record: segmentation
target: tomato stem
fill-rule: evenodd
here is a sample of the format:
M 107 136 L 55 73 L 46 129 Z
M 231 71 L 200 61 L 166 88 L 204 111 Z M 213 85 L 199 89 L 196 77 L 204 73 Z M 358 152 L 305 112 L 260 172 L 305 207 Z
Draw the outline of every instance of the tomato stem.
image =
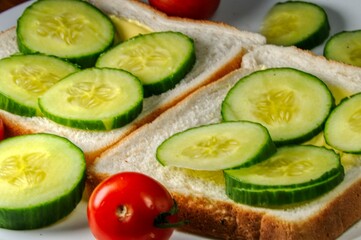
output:
M 167 212 L 160 213 L 155 219 L 154 222 L 154 226 L 158 228 L 175 228 L 180 227 L 188 223 L 188 221 L 187 220 L 175 222 L 171 222 L 167 219 L 171 216 L 175 216 L 178 212 L 178 206 L 175 200 L 173 199 L 174 204 L 173 205 L 171 209 Z

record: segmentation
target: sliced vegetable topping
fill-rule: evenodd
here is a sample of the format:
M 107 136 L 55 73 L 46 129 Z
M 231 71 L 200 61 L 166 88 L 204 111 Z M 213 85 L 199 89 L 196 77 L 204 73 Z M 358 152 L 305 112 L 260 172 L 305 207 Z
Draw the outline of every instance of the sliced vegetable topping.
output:
M 143 89 L 141 83 L 136 77 L 129 73 L 121 70 L 106 68 L 101 69 L 95 68 L 90 68 L 68 76 L 48 90 L 39 100 L 39 106 L 44 115 L 50 119 L 58 123 L 76 128 L 95 130 L 107 130 L 117 128 L 123 126 L 136 118 L 142 110 L 143 96 Z
M 140 79 L 144 87 L 146 97 L 155 94 L 160 94 L 174 87 L 192 68 L 195 62 L 195 48 L 193 40 L 184 34 L 177 32 L 155 32 L 137 36 L 122 43 L 105 53 L 101 55 L 96 64 L 97 67 L 106 67 L 122 69 L 129 71 Z
M 273 140 L 279 145 L 283 145 L 291 143 L 301 143 L 310 139 L 321 131 L 324 123 L 334 105 L 334 99 L 331 93 L 327 87 L 321 80 L 314 76 L 298 70 L 289 68 L 275 68 L 255 72 L 243 78 L 230 90 L 222 104 L 222 116 L 225 121 L 244 120 L 258 122 L 265 126 L 270 133 Z
M 285 2 L 281 2 L 274 5 L 267 14 L 264 19 L 260 31 L 267 39 L 267 43 L 287 46 L 293 45 L 305 49 L 310 49 L 322 43 L 329 35 L 330 28 L 326 12 L 319 6 L 310 2 L 294 1 L 289 1 Z
M 326 58 L 338 61 L 356 66 L 361 67 L 361 30 L 354 31 L 345 31 L 338 33 L 333 36 L 326 42 L 324 50 L 324 55 Z
M 85 184 L 85 170 L 86 166 L 83 152 L 71 142 L 64 138 L 48 134 L 34 134 L 32 135 L 25 135 L 6 139 L 0 142 L 0 227 L 12 229 L 28 229 L 39 228 L 53 223 L 67 215 L 74 209 L 81 199 Z
M 332 189 L 343 180 L 344 172 L 339 155 L 333 151 L 322 147 L 301 145 L 297 146 L 287 146 L 278 149 L 276 154 L 261 163 L 245 168 L 225 171 L 226 187 L 227 195 L 232 199 L 238 202 L 252 205 L 271 206 L 297 203 L 313 199 L 327 192 Z
M 352 153 L 361 153 L 361 93 L 359 93 L 354 95 L 349 98 L 345 98 L 331 113 L 329 117 L 326 122 L 325 127 L 324 134 L 326 142 L 333 147 L 341 151 Z
M 198 170 L 218 170 L 238 167 L 243 166 L 248 166 L 261 161 L 272 155 L 275 151 L 275 147 L 266 129 L 259 124 L 249 122 L 241 121 L 239 122 L 229 122 L 203 126 L 190 129 L 176 134 L 166 140 L 158 147 L 156 155 L 159 162 L 163 165 L 180 167 Z
M 115 32 L 112 22 L 106 15 L 92 5 L 84 1 L 62 0 L 56 1 L 37 1 L 28 7 L 19 19 L 17 26 L 17 36 L 19 48 L 23 53 L 34 53 L 38 52 L 63 58 L 68 59 L 84 67 L 88 67 L 93 66 L 99 54 L 109 48 L 113 43 Z
M 55 57 L 35 54 L 31 55 L 15 55 L 0 60 L 0 108 L 12 113 L 25 116 L 35 116 L 40 114 L 40 110 L 38 106 L 38 98 L 48 90 L 52 86 L 66 76 L 79 70 L 76 66 L 72 64 Z

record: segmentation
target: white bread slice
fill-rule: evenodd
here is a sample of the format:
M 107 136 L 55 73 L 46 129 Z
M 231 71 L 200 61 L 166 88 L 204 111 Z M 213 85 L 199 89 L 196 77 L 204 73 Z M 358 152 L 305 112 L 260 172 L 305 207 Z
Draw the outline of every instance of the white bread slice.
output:
M 219 172 L 205 172 L 201 173 L 172 167 L 165 167 L 160 165 L 155 158 L 155 152 L 160 143 L 173 134 L 192 127 L 221 121 L 220 109 L 221 103 L 229 89 L 242 77 L 251 72 L 261 68 L 276 67 L 290 67 L 302 69 L 319 77 L 329 84 L 347 89 L 350 93 L 361 92 L 361 69 L 325 60 L 323 57 L 315 56 L 308 52 L 292 47 L 279 47 L 267 45 L 258 47 L 244 56 L 243 61 L 243 68 L 234 71 L 220 80 L 202 88 L 192 94 L 172 108 L 168 110 L 151 123 L 143 126 L 135 131 L 117 144 L 103 153 L 89 168 L 89 180 L 95 185 L 108 176 L 123 171 L 136 171 L 145 173 L 157 179 L 171 191 L 179 206 L 181 216 L 191 222 L 182 229 L 198 234 L 227 239 L 335 239 L 361 218 L 361 156 L 356 157 L 354 162 L 347 164 L 345 180 L 332 191 L 314 200 L 307 203 L 287 208 L 272 209 L 253 207 L 235 203 L 226 196 L 225 192 L 223 175 Z
M 65 137 L 69 139 L 81 148 L 85 153 L 89 162 L 101 152 L 141 125 L 154 119 L 162 112 L 198 88 L 220 78 L 222 76 L 240 66 L 242 56 L 246 51 L 254 46 L 266 43 L 264 37 L 255 33 L 240 31 L 233 27 L 220 23 L 186 20 L 175 18 L 170 18 L 163 14 L 155 10 L 145 3 L 129 0 L 92 0 L 91 3 L 95 5 L 108 14 L 111 14 L 138 22 L 149 27 L 155 31 L 169 30 L 182 32 L 193 38 L 195 42 L 197 59 L 194 67 L 188 75 L 173 89 L 165 93 L 158 96 L 153 96 L 145 99 L 142 113 L 136 120 L 124 127 L 115 130 L 98 132 L 92 131 L 77 130 L 59 125 L 44 118 L 38 117 L 29 118 L 25 117 L 21 117 L 4 111 L 0 111 L 0 117 L 3 118 L 8 131 L 12 135 L 40 132 L 47 132 L 57 134 Z M 18 52 L 16 41 L 16 33 L 15 28 L 0 33 L 0 58 L 6 57 L 14 53 Z
M 267 67 L 282 67 L 287 66 L 296 68 L 317 75 L 319 78 L 324 79 L 328 86 L 331 90 L 338 91 L 334 88 L 340 87 L 351 93 L 361 92 L 361 75 L 359 74 L 360 68 L 333 61 L 329 61 L 321 56 L 315 55 L 311 52 L 306 53 L 298 51 L 293 48 L 281 48 L 277 46 L 266 45 L 264 46 L 260 46 L 255 49 L 244 57 L 242 61 L 242 67 L 252 69 L 255 67 L 262 67 L 263 65 Z

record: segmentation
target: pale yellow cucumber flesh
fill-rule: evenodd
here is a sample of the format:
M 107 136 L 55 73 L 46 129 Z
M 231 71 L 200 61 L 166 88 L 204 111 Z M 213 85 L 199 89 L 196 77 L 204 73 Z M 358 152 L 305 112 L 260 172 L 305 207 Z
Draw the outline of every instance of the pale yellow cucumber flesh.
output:
M 226 121 L 245 120 L 259 122 L 269 130 L 273 140 L 280 143 L 292 141 L 299 142 L 310 139 L 322 130 L 322 125 L 334 104 L 333 96 L 325 84 L 319 79 L 312 75 L 290 68 L 277 68 L 258 71 L 243 78 L 230 90 L 225 99 L 222 106 L 222 116 Z
M 40 1 L 35 3 L 28 8 L 21 17 L 19 21 L 20 25 L 18 31 L 20 42 L 22 44 L 34 52 L 41 52 L 46 54 L 58 56 L 64 58 L 68 58 L 76 56 L 83 56 L 98 53 L 111 44 L 114 37 L 114 28 L 110 20 L 103 14 L 93 6 L 82 1 L 70 1 Z
M 330 115 L 329 119 L 326 122 L 324 131 L 326 142 L 335 148 L 341 151 L 353 153 L 361 153 L 361 95 L 360 93 L 348 98 L 344 99 L 333 111 Z
M 158 33 L 153 33 L 134 38 L 123 43 L 101 56 L 96 65 L 98 67 L 109 67 L 127 70 L 139 78 L 145 85 L 154 83 L 160 80 L 164 79 L 173 74 L 184 64 L 185 59 L 188 59 L 191 54 L 194 50 L 193 44 L 191 40 L 183 34 L 168 32 L 162 32 Z
M 55 222 L 67 215 L 75 208 L 82 198 L 83 191 L 85 187 L 85 175 L 86 165 L 84 153 L 76 146 L 67 139 L 51 134 L 32 134 L 4 139 L 0 144 L 0 227 L 12 229 L 32 229 L 46 226 Z
M 328 150 L 325 148 L 309 146 L 297 146 L 293 147 L 287 147 L 279 148 L 276 154 L 275 154 L 268 159 L 258 164 L 245 168 L 238 169 L 233 171 L 229 171 L 232 175 L 236 176 L 238 180 L 247 184 L 253 184 L 263 186 L 276 186 L 301 184 L 320 178 L 327 172 L 338 168 L 340 164 L 339 156 L 332 151 Z
M 187 168 L 197 170 L 218 170 L 231 168 L 248 165 L 261 161 L 274 153 L 275 148 L 266 129 L 262 126 L 258 124 L 249 122 L 231 122 L 204 126 L 190 129 L 174 135 L 162 143 L 157 150 L 157 158 L 161 164 L 168 166 L 173 166 Z
M 266 38 L 268 43 L 272 44 L 288 46 L 293 45 L 306 49 L 311 49 L 324 41 L 328 37 L 330 28 L 326 12 L 319 6 L 315 4 L 307 2 L 287 1 L 289 2 L 281 2 L 274 5 L 264 18 L 260 31 Z
M 57 122 L 74 127 L 81 127 L 83 121 L 86 128 L 87 122 L 101 122 L 102 128 L 107 129 L 111 129 L 115 127 L 119 127 L 118 125 L 114 126 L 114 122 L 119 118 L 123 118 L 127 121 L 133 120 L 141 111 L 143 99 L 143 91 L 141 83 L 136 77 L 125 71 L 114 69 L 106 69 L 90 68 L 68 76 L 50 89 L 41 97 L 39 101 L 40 107 L 44 115 Z M 121 124 L 126 124 L 121 120 Z
M 329 39 L 325 46 L 324 53 L 326 58 L 338 61 L 356 66 L 361 67 L 361 31 L 350 31 L 348 32 L 341 32 L 335 35 Z
M 1 60 L 0 61 L 0 93 L 7 97 L 10 100 L 33 109 L 40 113 L 38 106 L 38 98 L 57 82 L 68 75 L 79 70 L 76 66 L 57 58 L 43 55 L 15 55 Z M 21 113 L 16 112 L 16 109 L 5 109 L 7 110 L 21 115 Z

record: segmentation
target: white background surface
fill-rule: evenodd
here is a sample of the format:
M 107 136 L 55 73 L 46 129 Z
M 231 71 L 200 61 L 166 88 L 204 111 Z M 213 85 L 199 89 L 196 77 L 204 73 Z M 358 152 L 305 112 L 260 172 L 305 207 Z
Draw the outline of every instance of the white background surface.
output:
M 86 202 L 82 201 L 75 210 L 69 216 L 53 225 L 42 229 L 26 231 L 15 231 L 0 229 L 0 240 L 33 240 L 37 239 L 56 240 L 72 239 L 81 240 L 90 240 L 94 239 L 88 228 L 86 214 Z M 223 0 L 213 19 L 213 20 L 225 22 L 234 26 L 242 30 L 257 32 L 263 18 L 266 13 L 276 1 L 266 0 Z M 313 2 L 318 4 L 324 8 L 328 15 L 331 28 L 331 35 L 344 30 L 352 30 L 361 29 L 361 6 L 359 0 L 318 0 Z M 16 25 L 16 21 L 26 6 L 30 5 L 30 1 L 0 14 L 0 31 L 2 31 Z M 339 240 L 353 240 L 357 239 L 361 240 L 361 222 L 359 222 L 339 238 Z M 171 239 L 174 240 L 200 240 L 204 238 L 183 233 L 175 232 Z M 323 45 L 312 50 L 317 54 L 322 54 L 323 49 Z

